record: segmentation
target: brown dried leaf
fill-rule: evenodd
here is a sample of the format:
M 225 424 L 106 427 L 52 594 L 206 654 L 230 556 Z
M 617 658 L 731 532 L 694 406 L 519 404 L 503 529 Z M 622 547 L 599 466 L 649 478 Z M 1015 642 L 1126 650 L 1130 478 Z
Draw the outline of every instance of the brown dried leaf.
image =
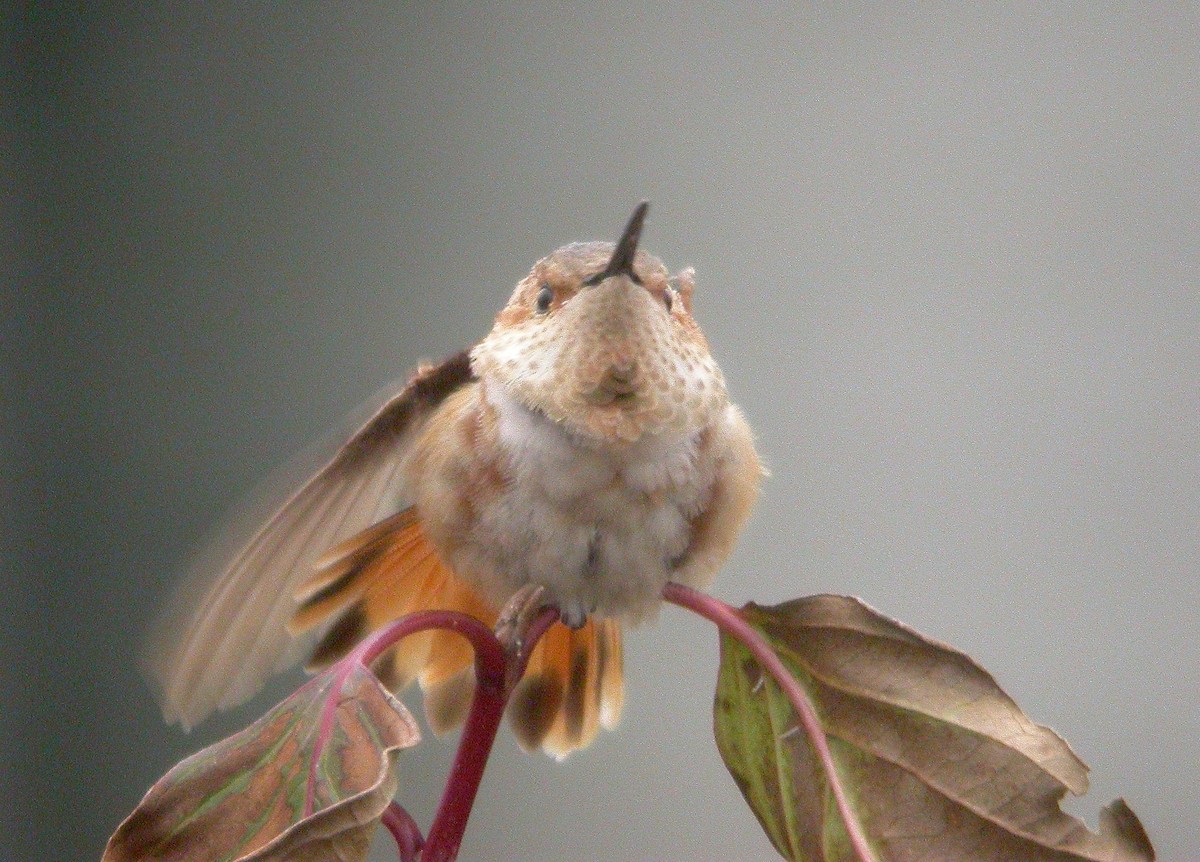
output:
M 1057 734 L 1032 722 L 983 669 L 965 655 L 880 615 L 855 598 L 816 595 L 769 608 L 750 604 L 741 613 L 766 639 L 811 698 L 827 734 L 839 777 L 878 861 L 887 862 L 955 860 L 1093 862 L 1152 861 L 1154 853 L 1134 813 L 1120 799 L 1103 812 L 1099 835 L 1060 809 L 1059 802 L 1068 790 L 1077 795 L 1087 791 L 1086 767 Z M 854 859 L 825 776 L 806 737 L 799 731 L 792 703 L 740 642 L 723 634 L 721 668 L 714 708 L 714 726 L 723 759 L 778 851 L 788 859 L 819 862 Z
M 396 791 L 395 757 L 397 750 L 415 745 L 420 734 L 409 712 L 361 665 L 346 675 L 333 716 L 333 728 L 316 766 L 313 813 L 304 816 L 313 749 L 322 725 L 324 705 L 339 683 L 339 665 L 312 680 L 248 728 L 182 761 L 157 782 L 109 840 L 102 862 L 130 860 L 273 862 L 287 860 L 354 862 L 365 859 L 372 832 Z

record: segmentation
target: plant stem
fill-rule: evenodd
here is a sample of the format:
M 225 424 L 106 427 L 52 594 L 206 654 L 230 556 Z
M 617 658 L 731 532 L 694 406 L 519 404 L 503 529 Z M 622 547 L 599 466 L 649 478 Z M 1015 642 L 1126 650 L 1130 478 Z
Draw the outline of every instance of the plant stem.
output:
M 508 642 L 502 642 L 493 631 L 475 617 L 452 611 L 424 611 L 402 617 L 367 638 L 339 663 L 323 708 L 321 724 L 311 757 L 305 804 L 305 817 L 312 815 L 315 805 L 315 781 L 320 757 L 332 734 L 345 680 L 357 667 L 366 667 L 406 636 L 432 628 L 459 633 L 471 643 L 475 656 L 475 691 L 463 733 L 428 838 L 423 840 L 418 826 L 404 809 L 393 801 L 380 818 L 396 840 L 402 862 L 442 862 L 455 860 L 511 690 L 523 674 L 535 645 L 559 616 L 557 609 L 547 607 L 530 616 L 517 613 L 522 610 L 518 601 L 512 616 L 526 620 Z M 540 593 L 534 593 L 523 600 L 536 602 Z
M 852 811 L 837 773 L 826 735 L 808 695 L 787 669 L 773 649 L 757 630 L 749 624 L 738 610 L 720 600 L 676 583 L 668 583 L 663 592 L 663 599 L 700 615 L 714 623 L 720 630 L 741 642 L 771 675 L 790 700 L 800 719 L 801 724 L 824 770 L 840 816 L 844 824 L 852 848 L 859 862 L 874 862 L 874 857 L 860 824 Z
M 499 679 L 478 678 L 473 700 L 438 809 L 431 826 L 422 857 L 422 862 L 448 862 L 456 858 L 462 838 L 507 701 L 502 675 Z
M 406 636 L 432 628 L 452 631 L 462 635 L 470 642 L 475 652 L 477 672 L 503 675 L 506 657 L 502 647 L 490 629 L 475 617 L 455 611 L 434 610 L 413 613 L 402 617 L 365 639 L 348 658 L 356 658 L 359 663 L 368 666 L 384 652 Z
M 315 807 L 315 784 L 320 758 L 333 732 L 337 707 L 341 701 L 341 692 L 347 677 L 359 666 L 367 667 L 382 653 L 408 635 L 431 628 L 444 629 L 457 632 L 470 640 L 475 652 L 477 676 L 504 679 L 507 657 L 504 649 L 490 629 L 476 618 L 462 613 L 450 611 L 425 611 L 404 616 L 366 638 L 352 652 L 339 662 L 330 691 L 323 706 L 321 723 L 317 738 L 314 743 L 306 789 L 305 817 L 311 816 Z
M 488 632 L 491 642 L 490 646 L 500 650 L 501 664 L 482 669 L 478 660 L 483 654 L 477 651 L 477 685 L 471 707 L 437 812 L 432 823 L 421 857 L 421 862 L 452 862 L 457 856 L 478 789 L 511 691 L 508 680 L 514 683 L 522 676 L 530 654 L 543 634 L 558 618 L 558 611 L 548 607 L 532 620 L 526 631 L 518 633 L 519 652 L 508 654 L 492 633 Z M 516 664 L 515 672 L 506 674 L 506 661 Z
M 401 806 L 393 800 L 381 815 L 381 822 L 388 830 L 396 841 L 400 862 L 418 862 L 424 839 L 417 824 L 410 814 Z

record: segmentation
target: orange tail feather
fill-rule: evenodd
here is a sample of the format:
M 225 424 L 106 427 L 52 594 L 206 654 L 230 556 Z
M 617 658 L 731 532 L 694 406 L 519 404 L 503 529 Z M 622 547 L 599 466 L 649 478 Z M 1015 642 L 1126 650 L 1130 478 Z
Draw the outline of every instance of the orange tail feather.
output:
M 425 534 L 414 509 L 410 508 L 372 527 L 328 552 L 318 563 L 318 572 L 296 594 L 301 604 L 289 625 L 295 634 L 329 624 L 308 665 L 318 670 L 347 654 L 365 635 L 408 613 L 434 609 L 460 611 L 494 627 L 498 612 L 442 562 Z M 574 632 L 562 624 L 553 625 L 533 652 L 526 675 L 514 693 L 508 716 L 520 743 L 527 749 L 541 748 L 558 759 L 591 743 L 601 726 L 609 730 L 618 723 L 623 700 L 621 629 L 617 620 L 590 620 Z M 465 718 L 474 686 L 472 649 L 463 638 L 446 630 L 410 635 L 376 662 L 374 669 L 384 683 L 397 690 L 417 679 L 425 693 L 426 716 L 435 732 L 441 733 L 459 726 Z

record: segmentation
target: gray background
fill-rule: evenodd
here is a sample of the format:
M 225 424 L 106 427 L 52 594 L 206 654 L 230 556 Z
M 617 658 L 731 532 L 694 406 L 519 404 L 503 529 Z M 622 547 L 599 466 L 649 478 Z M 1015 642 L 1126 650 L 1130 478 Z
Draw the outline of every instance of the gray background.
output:
M 1196 858 L 1200 753 L 1197 560 L 1200 513 L 1198 23 L 1195 4 L 947 7 L 658 7 L 616 2 L 588 8 L 415 8 L 168 6 L 155 11 L 30 9 L 5 19 L 9 80 L 5 206 L 4 417 L 3 783 L 0 858 L 89 860 L 153 780 L 182 755 L 246 722 L 297 681 L 289 676 L 249 707 L 185 735 L 164 725 L 134 666 L 137 640 L 183 560 L 225 508 L 384 382 L 478 338 L 532 260 L 567 240 L 612 237 L 639 197 L 654 201 L 645 244 L 672 265 L 698 269 L 698 314 L 774 473 L 739 549 L 715 590 L 730 601 L 773 601 L 821 591 L 851 593 L 980 659 L 1036 719 L 1059 729 L 1093 767 L 1094 794 L 1071 808 L 1088 817 L 1119 793 L 1141 814 L 1164 859 Z M 505 731 L 483 787 L 464 858 L 767 859 L 773 854 L 719 763 L 708 728 L 716 642 L 707 626 L 674 610 L 628 642 L 628 707 L 622 728 L 562 765 L 520 754 Z M 426 824 L 450 747 L 434 741 L 405 759 L 403 799 Z

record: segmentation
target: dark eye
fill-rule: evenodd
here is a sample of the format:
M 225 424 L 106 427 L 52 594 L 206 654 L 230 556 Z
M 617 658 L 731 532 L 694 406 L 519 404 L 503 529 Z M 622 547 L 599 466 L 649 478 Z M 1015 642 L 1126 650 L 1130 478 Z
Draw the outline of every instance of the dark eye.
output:
M 663 299 L 666 309 L 668 312 L 672 311 L 673 305 L 673 291 L 671 288 L 667 288 L 663 294 Z
M 547 284 L 543 284 L 536 297 L 536 310 L 539 314 L 543 314 L 549 311 L 554 295 L 551 287 Z

